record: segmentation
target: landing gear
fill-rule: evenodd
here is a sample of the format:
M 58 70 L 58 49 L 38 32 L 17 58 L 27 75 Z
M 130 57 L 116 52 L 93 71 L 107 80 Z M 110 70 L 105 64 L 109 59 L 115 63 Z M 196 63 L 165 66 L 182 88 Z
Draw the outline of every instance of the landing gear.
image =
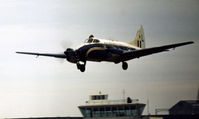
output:
M 80 71 L 83 72 L 85 71 L 85 65 L 80 65 Z
M 85 61 L 82 65 L 79 61 L 76 65 L 77 65 L 77 69 L 78 69 L 82 72 L 86 71 L 85 70 L 85 67 L 86 63 Z
M 127 70 L 128 66 L 129 65 L 125 62 L 122 62 L 122 66 L 123 70 Z

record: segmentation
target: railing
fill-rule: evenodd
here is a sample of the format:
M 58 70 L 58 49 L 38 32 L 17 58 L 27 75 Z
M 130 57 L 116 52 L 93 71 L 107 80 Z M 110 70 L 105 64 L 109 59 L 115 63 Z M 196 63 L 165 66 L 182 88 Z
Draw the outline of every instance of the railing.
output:
M 119 100 L 108 100 L 108 104 L 122 103 L 128 103 L 128 100 L 126 99 L 121 99 Z M 132 99 L 131 101 L 133 101 L 130 103 L 136 103 L 140 100 L 136 99 Z
M 127 99 L 121 99 L 119 100 L 98 100 L 86 101 L 86 104 L 120 104 L 127 103 Z M 140 100 L 136 99 L 132 99 L 131 101 L 133 101 L 130 103 L 136 103 Z

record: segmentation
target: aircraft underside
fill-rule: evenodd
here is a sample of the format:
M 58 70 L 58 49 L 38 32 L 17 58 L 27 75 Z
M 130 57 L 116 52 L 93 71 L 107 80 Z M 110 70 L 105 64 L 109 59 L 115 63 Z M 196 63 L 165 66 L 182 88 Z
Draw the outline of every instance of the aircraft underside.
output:
M 77 65 L 77 69 L 78 69 L 82 72 L 84 72 L 86 68 L 85 69 L 86 65 L 86 61 L 102 62 L 103 61 L 108 62 L 112 62 L 117 64 L 118 63 L 122 62 L 122 66 L 123 70 L 127 70 L 128 66 L 127 62 L 123 61 L 119 61 L 118 58 L 119 60 L 120 55 L 111 53 L 109 53 L 105 50 L 94 50 L 91 52 L 88 53 L 90 54 L 86 54 L 86 60 L 83 61 L 79 61 L 75 64 Z
M 76 63 L 77 69 L 81 71 L 82 72 L 84 72 L 86 68 L 86 62 L 84 62 L 80 61 Z M 127 70 L 128 68 L 128 63 L 124 61 L 123 60 L 122 65 L 123 70 Z M 89 61 L 89 60 L 88 59 L 88 61 Z M 93 60 L 92 59 L 92 61 L 93 61 Z

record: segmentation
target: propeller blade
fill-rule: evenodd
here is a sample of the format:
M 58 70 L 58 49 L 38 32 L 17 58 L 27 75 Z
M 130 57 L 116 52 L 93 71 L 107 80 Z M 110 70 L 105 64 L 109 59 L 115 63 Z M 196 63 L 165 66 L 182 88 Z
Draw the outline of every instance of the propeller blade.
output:
M 73 43 L 71 41 L 67 40 L 68 41 L 65 40 L 63 41 L 61 41 L 61 45 L 64 50 L 65 50 L 73 45 Z

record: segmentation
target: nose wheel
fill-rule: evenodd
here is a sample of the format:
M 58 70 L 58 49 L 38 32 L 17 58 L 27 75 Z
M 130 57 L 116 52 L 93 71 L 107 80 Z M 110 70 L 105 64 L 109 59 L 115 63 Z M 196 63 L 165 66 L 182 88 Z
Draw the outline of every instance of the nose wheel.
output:
M 85 68 L 86 62 L 85 62 L 82 64 L 81 65 L 79 61 L 76 65 L 77 65 L 77 69 L 78 69 L 82 72 L 86 71 L 85 70 Z
M 122 62 L 122 66 L 123 70 L 127 70 L 128 69 L 128 65 L 127 62 Z

